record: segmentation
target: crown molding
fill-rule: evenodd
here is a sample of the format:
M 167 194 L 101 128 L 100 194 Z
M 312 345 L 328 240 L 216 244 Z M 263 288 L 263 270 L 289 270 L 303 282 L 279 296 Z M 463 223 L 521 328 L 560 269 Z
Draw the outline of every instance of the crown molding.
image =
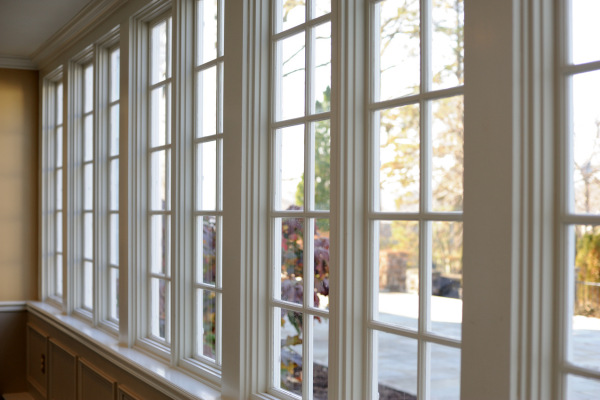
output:
M 93 0 L 87 5 L 72 19 L 58 31 L 47 40 L 36 50 L 30 56 L 31 60 L 41 68 L 45 67 L 60 54 L 77 42 L 81 36 L 85 35 L 101 23 L 116 10 L 126 3 L 129 0 Z
M 36 70 L 38 69 L 36 65 L 29 57 L 17 56 L 4 55 L 0 55 L 0 68 L 15 69 L 32 70 Z

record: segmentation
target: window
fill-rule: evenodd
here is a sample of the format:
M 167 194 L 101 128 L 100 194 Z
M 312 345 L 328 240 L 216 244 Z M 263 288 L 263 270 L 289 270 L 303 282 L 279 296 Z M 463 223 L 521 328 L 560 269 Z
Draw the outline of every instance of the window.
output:
M 62 82 L 52 82 L 50 88 L 49 110 L 51 115 L 49 119 L 54 122 L 54 128 L 49 131 L 50 136 L 47 143 L 49 148 L 48 159 L 52 172 L 52 176 L 49 176 L 49 192 L 53 202 L 49 204 L 49 208 L 54 210 L 50 227 L 52 233 L 48 235 L 50 240 L 54 240 L 54 255 L 50 260 L 51 265 L 48 276 L 51 283 L 49 289 L 49 295 L 53 298 L 61 302 L 63 298 L 63 257 L 64 253 L 63 244 L 63 133 L 63 86 Z
M 372 149 L 371 154 L 371 210 L 369 214 L 369 228 L 371 232 L 371 301 L 370 344 L 372 368 L 372 398 L 384 400 L 405 397 L 460 399 L 460 349 L 462 314 L 462 260 L 463 156 L 464 8 L 462 0 L 435 0 L 431 2 L 387 0 L 371 3 L 372 54 L 370 120 Z

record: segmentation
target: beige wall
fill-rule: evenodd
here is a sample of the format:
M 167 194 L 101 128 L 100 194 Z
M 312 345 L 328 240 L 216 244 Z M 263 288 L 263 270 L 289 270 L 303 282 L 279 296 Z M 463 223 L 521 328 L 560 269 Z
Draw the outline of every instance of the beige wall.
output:
M 37 299 L 38 228 L 38 117 L 39 101 L 38 71 L 0 69 L 0 301 Z

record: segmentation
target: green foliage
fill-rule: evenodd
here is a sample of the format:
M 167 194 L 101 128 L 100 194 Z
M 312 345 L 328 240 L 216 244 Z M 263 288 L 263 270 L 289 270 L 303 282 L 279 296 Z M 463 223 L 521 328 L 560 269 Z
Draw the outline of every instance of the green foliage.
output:
M 600 288 L 596 286 L 591 286 L 586 284 L 593 283 L 600 283 L 600 227 L 578 227 L 576 237 L 576 257 L 575 261 L 576 271 L 576 295 L 575 314 L 593 317 L 600 318 Z

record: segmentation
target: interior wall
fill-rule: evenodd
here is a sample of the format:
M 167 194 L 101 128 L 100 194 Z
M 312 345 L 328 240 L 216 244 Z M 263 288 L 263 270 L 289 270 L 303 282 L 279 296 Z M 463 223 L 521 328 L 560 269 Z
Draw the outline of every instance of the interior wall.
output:
M 0 312 L 0 394 L 23 392 L 27 389 L 26 378 L 26 333 L 27 311 L 4 312 Z
M 38 71 L 7 69 L 0 68 L 0 278 L 0 301 L 37 300 L 38 224 L 38 128 L 39 94 Z

